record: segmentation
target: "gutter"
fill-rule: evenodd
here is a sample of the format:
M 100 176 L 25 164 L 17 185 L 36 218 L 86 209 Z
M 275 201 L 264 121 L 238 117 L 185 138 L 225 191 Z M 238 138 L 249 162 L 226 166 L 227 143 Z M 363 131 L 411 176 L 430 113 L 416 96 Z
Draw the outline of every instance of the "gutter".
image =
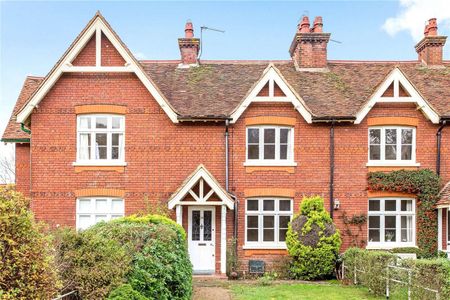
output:
M 25 127 L 24 123 L 21 123 L 21 130 L 26 133 L 29 134 L 31 134 L 31 130 L 30 130 L 26 128 Z
M 437 131 L 436 136 L 437 151 L 436 162 L 436 173 L 439 177 L 440 176 L 441 158 L 441 147 L 442 131 L 447 124 L 447 119 L 446 121 L 445 119 L 441 121 L 441 124 Z
M 312 120 L 313 123 L 328 122 L 349 122 L 353 123 L 356 119 L 356 117 L 352 116 L 325 116 L 321 117 L 313 117 Z

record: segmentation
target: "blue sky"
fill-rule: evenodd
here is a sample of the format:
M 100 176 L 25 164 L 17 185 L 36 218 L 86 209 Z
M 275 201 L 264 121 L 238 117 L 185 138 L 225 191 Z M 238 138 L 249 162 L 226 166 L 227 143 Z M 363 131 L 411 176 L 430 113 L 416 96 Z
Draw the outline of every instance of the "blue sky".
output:
M 328 54 L 329 59 L 372 60 L 404 60 L 417 59 L 414 46 L 420 37 L 426 20 L 432 16 L 437 16 L 441 34 L 450 35 L 450 0 L 350 1 L 236 2 L 151 2 L 147 1 L 133 2 L 21 2 L 0 0 L 0 133 L 3 131 L 26 75 L 45 75 L 59 58 L 97 10 L 101 11 L 122 39 L 139 59 L 179 59 L 177 38 L 182 36 L 186 20 L 191 19 L 198 35 L 201 24 L 221 29 L 226 33 L 205 32 L 203 42 L 203 59 L 289 59 L 288 50 L 298 22 L 303 14 L 308 14 L 312 20 L 317 14 L 323 17 L 324 31 L 331 32 L 333 39 L 342 43 L 330 42 Z M 444 57 L 450 60 L 450 45 L 446 46 Z

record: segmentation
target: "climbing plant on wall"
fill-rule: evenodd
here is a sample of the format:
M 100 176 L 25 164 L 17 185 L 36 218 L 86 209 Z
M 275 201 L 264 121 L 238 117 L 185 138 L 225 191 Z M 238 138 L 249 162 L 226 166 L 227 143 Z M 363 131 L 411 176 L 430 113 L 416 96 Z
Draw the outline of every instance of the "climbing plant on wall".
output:
M 440 184 L 440 179 L 438 175 L 432 171 L 427 169 L 410 171 L 404 170 L 394 171 L 389 173 L 379 172 L 370 172 L 368 176 L 368 187 L 370 191 L 386 191 L 408 193 L 417 195 L 417 245 L 423 252 L 423 256 L 432 256 L 436 254 L 437 250 L 437 214 L 435 210 L 435 206 L 438 200 Z

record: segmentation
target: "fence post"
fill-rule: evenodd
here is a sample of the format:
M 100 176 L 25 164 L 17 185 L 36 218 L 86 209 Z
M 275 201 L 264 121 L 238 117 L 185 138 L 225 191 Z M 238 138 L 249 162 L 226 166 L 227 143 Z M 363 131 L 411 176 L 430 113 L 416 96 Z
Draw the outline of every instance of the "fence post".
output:
M 343 259 L 342 264 L 342 270 L 341 277 L 342 275 L 342 280 L 345 280 L 345 263 Z
M 357 276 L 356 272 L 357 272 L 356 264 L 355 263 L 354 270 L 354 285 L 357 285 Z
M 389 264 L 386 268 L 386 299 L 389 299 L 390 295 L 389 284 Z
M 411 298 L 411 269 L 409 269 L 408 272 L 408 300 L 412 299 Z

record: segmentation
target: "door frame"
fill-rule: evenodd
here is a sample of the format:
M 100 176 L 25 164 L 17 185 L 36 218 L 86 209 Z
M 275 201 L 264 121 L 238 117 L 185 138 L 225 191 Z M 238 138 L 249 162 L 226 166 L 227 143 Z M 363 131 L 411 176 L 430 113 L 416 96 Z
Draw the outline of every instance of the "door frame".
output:
M 212 257 L 213 261 L 213 268 L 210 270 L 214 271 L 212 273 L 213 275 L 216 271 L 216 249 L 217 245 L 216 240 L 216 210 L 215 206 L 211 206 L 199 205 L 196 206 L 194 205 L 192 206 L 188 206 L 188 252 L 190 252 L 192 241 L 192 226 L 191 228 L 192 222 L 192 211 L 195 210 L 199 210 L 203 211 L 206 210 L 210 210 L 212 211 L 212 215 L 211 226 L 213 230 L 212 229 L 211 241 L 209 242 L 213 243 L 214 247 L 214 256 Z

